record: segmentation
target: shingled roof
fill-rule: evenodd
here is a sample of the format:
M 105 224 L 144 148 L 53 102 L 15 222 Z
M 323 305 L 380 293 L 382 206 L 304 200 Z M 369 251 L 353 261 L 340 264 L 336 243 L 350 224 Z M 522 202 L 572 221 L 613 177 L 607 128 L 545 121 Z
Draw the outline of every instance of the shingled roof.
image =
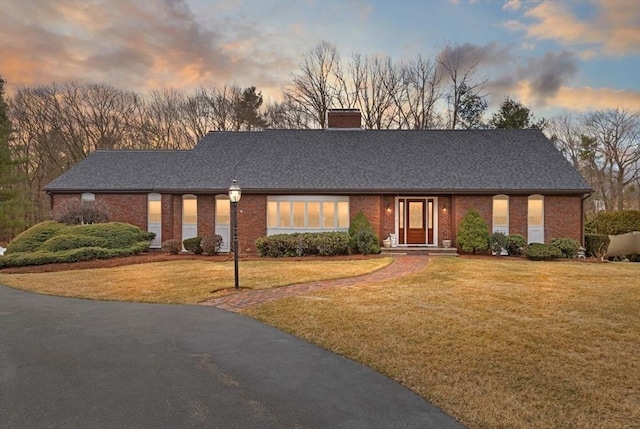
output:
M 388 193 L 418 194 L 443 193 L 583 193 L 592 191 L 583 178 L 539 130 L 267 130 L 259 132 L 209 132 L 192 151 L 97 151 L 49 184 L 45 189 L 51 193 L 74 192 L 158 192 L 225 193 L 232 179 L 236 179 L 244 192 L 271 193 L 324 193 L 337 194 Z

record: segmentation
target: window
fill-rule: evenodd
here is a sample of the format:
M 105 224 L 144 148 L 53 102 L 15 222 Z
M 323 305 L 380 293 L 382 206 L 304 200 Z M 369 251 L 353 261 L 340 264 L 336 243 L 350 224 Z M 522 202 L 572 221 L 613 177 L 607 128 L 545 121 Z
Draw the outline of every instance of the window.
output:
M 197 197 L 194 195 L 183 195 L 183 218 L 182 220 L 183 224 L 197 224 Z
M 531 195 L 528 200 L 528 222 L 529 226 L 544 226 L 544 198 L 540 195 Z
M 81 198 L 82 201 L 95 201 L 95 194 L 91 193 L 82 193 Z
M 506 195 L 497 195 L 493 197 L 492 224 L 493 222 L 493 232 L 502 232 L 509 235 L 509 197 Z
M 216 196 L 216 200 L 215 223 L 218 224 L 223 224 L 227 225 L 230 224 L 230 201 L 228 196 Z
M 161 203 L 161 198 L 160 194 L 152 193 L 148 195 L 148 223 L 161 223 L 162 218 Z
M 350 222 L 349 207 L 349 197 L 333 196 L 270 196 L 267 200 L 267 220 L 268 234 L 301 232 L 306 231 L 325 231 L 347 230 Z

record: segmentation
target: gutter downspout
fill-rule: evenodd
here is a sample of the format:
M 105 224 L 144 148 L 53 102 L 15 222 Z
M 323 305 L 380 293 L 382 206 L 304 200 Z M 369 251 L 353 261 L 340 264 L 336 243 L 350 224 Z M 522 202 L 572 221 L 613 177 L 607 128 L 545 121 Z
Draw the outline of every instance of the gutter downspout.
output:
M 582 247 L 586 247 L 585 236 L 585 214 L 584 203 L 591 195 L 591 193 L 586 193 L 588 194 L 584 194 L 581 200 L 581 243 Z

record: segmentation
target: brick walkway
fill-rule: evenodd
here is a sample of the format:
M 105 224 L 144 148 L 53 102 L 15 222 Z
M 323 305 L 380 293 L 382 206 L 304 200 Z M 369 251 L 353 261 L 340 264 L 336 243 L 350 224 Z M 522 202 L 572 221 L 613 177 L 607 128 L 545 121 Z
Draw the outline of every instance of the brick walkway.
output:
M 340 287 L 358 285 L 400 277 L 416 272 L 426 266 L 429 258 L 425 255 L 399 255 L 394 257 L 394 261 L 388 266 L 372 273 L 356 277 L 299 284 L 275 288 L 247 291 L 212 299 L 201 303 L 203 305 L 207 305 L 230 311 L 235 312 L 247 307 L 287 297 Z

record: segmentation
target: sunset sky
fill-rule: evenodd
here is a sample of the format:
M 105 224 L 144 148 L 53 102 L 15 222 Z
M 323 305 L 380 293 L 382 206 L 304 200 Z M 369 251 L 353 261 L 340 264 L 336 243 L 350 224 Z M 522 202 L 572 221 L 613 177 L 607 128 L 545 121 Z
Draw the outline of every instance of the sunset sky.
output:
M 419 53 L 432 59 L 448 43 L 456 44 L 467 55 L 483 59 L 477 77 L 489 79 L 487 90 L 493 109 L 507 94 L 531 107 L 538 116 L 551 115 L 564 108 L 579 111 L 612 108 L 640 109 L 640 2 L 636 0 L 553 1 L 521 0 L 497 1 L 475 0 L 351 0 L 347 1 L 301 0 L 0 0 L 0 73 L 6 81 L 9 93 L 22 86 L 65 82 L 70 80 L 106 83 L 121 88 L 142 91 L 167 87 L 190 89 L 200 86 L 232 84 L 258 87 L 267 102 L 278 100 L 304 53 L 323 40 L 334 44 L 346 65 L 352 54 L 389 56 L 395 61 L 415 59 Z

